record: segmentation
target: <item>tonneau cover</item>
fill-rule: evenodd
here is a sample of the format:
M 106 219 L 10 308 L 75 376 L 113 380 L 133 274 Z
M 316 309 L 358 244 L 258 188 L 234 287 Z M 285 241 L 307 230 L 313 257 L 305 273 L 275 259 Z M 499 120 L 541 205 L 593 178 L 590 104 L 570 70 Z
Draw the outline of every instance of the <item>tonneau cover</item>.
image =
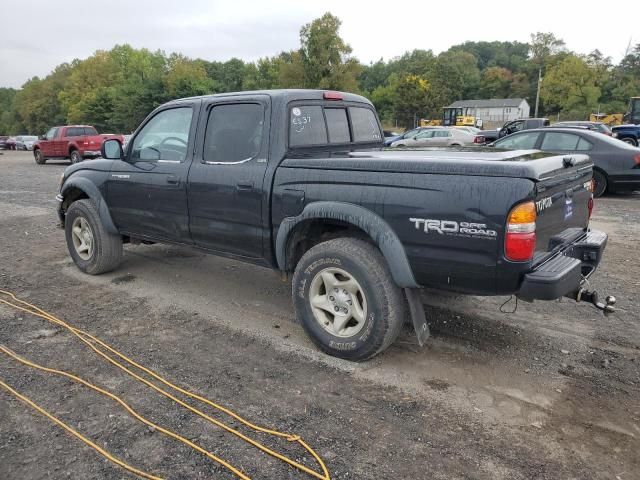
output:
M 576 154 L 566 155 L 557 155 L 534 150 L 524 150 L 506 151 L 489 148 L 449 149 L 395 149 L 388 149 L 333 153 L 319 151 L 302 155 L 296 155 L 285 158 L 280 166 L 286 168 L 299 168 L 367 171 L 471 175 L 525 178 L 536 180 L 543 180 L 581 170 L 592 168 L 592 163 L 587 155 Z

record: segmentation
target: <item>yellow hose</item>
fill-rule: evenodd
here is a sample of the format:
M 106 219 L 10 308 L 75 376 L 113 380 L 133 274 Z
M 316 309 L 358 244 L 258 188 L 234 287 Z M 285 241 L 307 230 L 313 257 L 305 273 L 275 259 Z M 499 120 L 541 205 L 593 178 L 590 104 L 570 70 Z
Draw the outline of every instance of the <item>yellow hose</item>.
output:
M 228 409 L 217 404 L 199 395 L 177 386 L 151 370 L 141 365 L 92 335 L 86 332 L 71 326 L 62 320 L 35 306 L 18 298 L 11 292 L 0 290 L 1 293 L 10 297 L 15 301 L 30 308 L 26 308 L 3 299 L 0 302 L 19 310 L 32 314 L 64 328 L 69 331 L 103 358 L 129 375 L 211 423 L 233 434 L 266 453 L 320 480 L 331 480 L 325 464 L 316 452 L 298 436 L 257 426 Z M 186 403 L 159 387 L 135 373 L 97 348 L 92 342 L 94 342 L 131 365 L 141 370 L 174 390 L 208 405 L 232 417 L 253 430 L 284 438 L 290 441 L 296 441 L 317 461 L 322 470 L 321 474 L 279 453 L 274 451 Z M 218 458 L 219 462 L 241 478 L 248 478 Z M 80 381 L 91 388 L 95 387 L 79 378 L 74 376 Z M 66 372 L 56 371 L 69 376 Z M 4 353 L 8 352 L 3 349 Z
M 177 440 L 187 445 L 210 458 L 220 464 L 224 466 L 244 480 L 250 480 L 250 478 L 220 458 L 183 437 L 152 422 L 139 414 L 124 401 L 117 396 L 77 376 L 67 372 L 42 366 L 27 360 L 19 356 L 4 346 L 0 344 L 0 351 L 11 357 L 24 365 L 50 373 L 64 376 L 84 385 L 112 399 L 118 403 L 134 417 L 140 421 Z
M 76 437 L 97 451 L 110 461 L 135 474 L 141 477 L 152 480 L 162 480 L 162 479 L 137 469 L 118 459 L 66 424 L 54 416 L 25 396 L 21 394 L 5 383 L 4 381 L 0 380 L 0 385 L 15 396 L 39 412 L 44 415 Z

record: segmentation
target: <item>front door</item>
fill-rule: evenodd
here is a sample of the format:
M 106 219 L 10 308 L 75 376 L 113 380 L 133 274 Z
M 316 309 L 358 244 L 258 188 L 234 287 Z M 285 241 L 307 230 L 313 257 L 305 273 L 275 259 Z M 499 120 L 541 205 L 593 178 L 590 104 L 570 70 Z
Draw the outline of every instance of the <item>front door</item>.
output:
M 263 195 L 263 182 L 267 166 L 269 138 L 270 101 L 267 96 L 257 95 L 252 97 L 244 96 L 240 99 L 227 98 L 212 101 L 204 106 L 200 122 L 198 148 L 189 175 L 190 232 L 196 245 L 209 249 L 250 258 L 261 258 L 263 254 L 263 238 L 268 228 L 268 223 Z
M 183 105 L 177 104 L 158 112 L 145 123 L 133 137 L 124 160 L 114 161 L 110 174 L 107 195 L 112 217 L 119 230 L 137 236 L 183 243 L 191 243 L 188 224 L 187 179 L 189 167 L 192 159 L 197 112 L 191 104 Z
M 422 147 L 429 146 L 432 144 L 435 130 L 431 129 L 420 132 L 418 135 L 416 135 L 414 139 L 407 142 L 407 145 L 414 146 L 418 146 Z

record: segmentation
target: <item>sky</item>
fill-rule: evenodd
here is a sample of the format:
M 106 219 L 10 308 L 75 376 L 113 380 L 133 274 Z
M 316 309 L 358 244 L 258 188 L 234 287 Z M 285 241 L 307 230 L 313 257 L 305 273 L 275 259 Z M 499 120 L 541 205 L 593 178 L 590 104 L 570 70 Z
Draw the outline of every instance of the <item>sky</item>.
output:
M 89 56 L 98 49 L 111 49 L 114 45 L 127 43 L 136 48 L 182 53 L 190 57 L 224 61 L 234 57 L 249 61 L 299 47 L 300 27 L 328 11 L 342 19 L 341 35 L 353 49 L 353 55 L 365 64 L 383 58 L 387 60 L 414 49 L 430 49 L 438 53 L 465 41 L 528 41 L 532 32 L 552 32 L 565 41 L 569 49 L 585 54 L 597 48 L 616 62 L 622 58 L 629 42 L 640 43 L 637 15 L 621 15 L 619 9 L 601 2 L 566 0 L 538 0 L 532 3 L 495 0 L 484 2 L 463 0 L 449 1 L 420 0 L 407 2 L 344 0 L 180 0 L 2 0 L 0 19 L 0 87 L 19 87 L 32 76 L 45 77 L 57 64 Z M 520 5 L 530 7 L 525 10 L 514 8 Z

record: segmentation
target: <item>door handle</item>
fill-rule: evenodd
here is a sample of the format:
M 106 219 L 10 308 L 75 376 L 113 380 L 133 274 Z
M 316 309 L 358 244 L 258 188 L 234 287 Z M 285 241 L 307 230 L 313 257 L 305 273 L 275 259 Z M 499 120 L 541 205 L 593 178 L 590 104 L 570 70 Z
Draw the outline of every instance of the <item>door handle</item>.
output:
M 238 182 L 236 186 L 237 190 L 252 190 L 254 187 L 254 183 L 252 182 L 246 181 L 248 182 Z
M 169 175 L 171 176 L 166 177 L 166 182 L 169 184 L 175 185 L 179 184 L 179 178 L 173 175 Z

